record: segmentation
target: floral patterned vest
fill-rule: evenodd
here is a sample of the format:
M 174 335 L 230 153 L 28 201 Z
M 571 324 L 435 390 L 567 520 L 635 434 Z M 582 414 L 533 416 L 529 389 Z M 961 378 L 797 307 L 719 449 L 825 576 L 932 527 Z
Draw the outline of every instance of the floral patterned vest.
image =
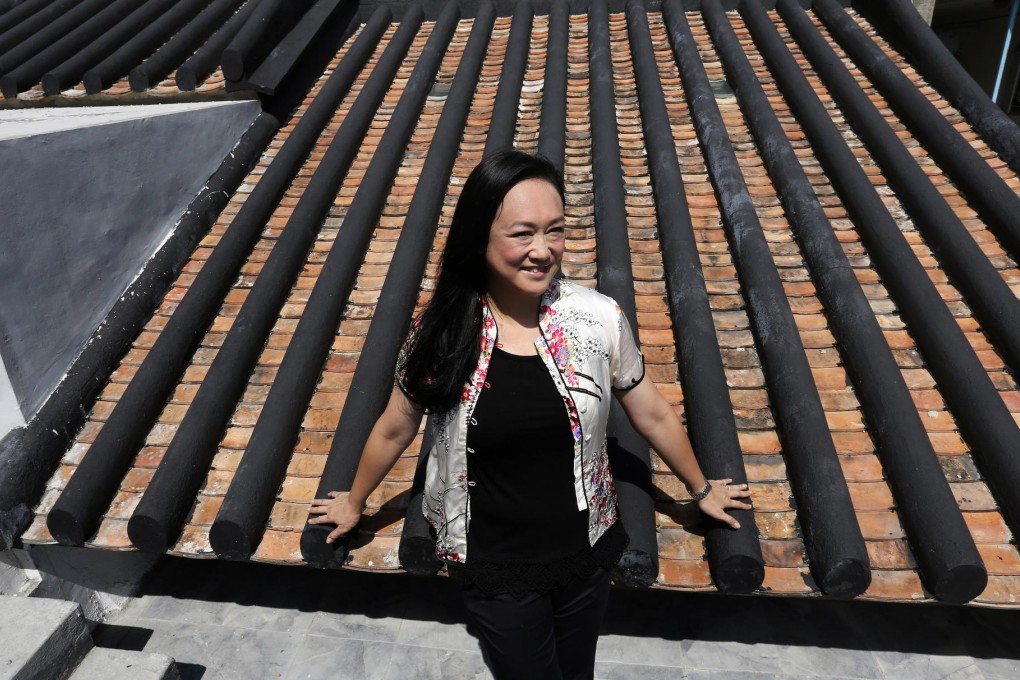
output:
M 606 427 L 611 403 L 611 389 L 626 390 L 638 384 L 644 376 L 643 360 L 627 320 L 614 300 L 588 288 L 554 279 L 543 295 L 539 310 L 539 324 L 542 335 L 534 343 L 563 400 L 574 437 L 574 489 L 578 510 L 589 509 L 588 538 L 593 545 L 617 519 L 616 496 L 607 455 Z M 497 336 L 496 323 L 483 296 L 483 327 L 477 366 L 464 387 L 458 407 L 432 418 L 433 444 L 427 465 L 422 511 L 437 534 L 437 555 L 443 560 L 466 563 L 470 507 L 467 468 L 467 430 L 490 363 Z M 403 365 L 403 351 L 397 369 Z

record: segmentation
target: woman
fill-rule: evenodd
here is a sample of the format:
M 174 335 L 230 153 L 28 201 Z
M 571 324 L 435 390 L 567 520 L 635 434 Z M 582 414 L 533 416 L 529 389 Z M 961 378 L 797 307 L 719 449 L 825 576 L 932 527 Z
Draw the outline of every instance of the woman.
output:
M 561 177 L 546 160 L 511 150 L 486 157 L 468 177 L 455 211 L 434 294 L 408 335 L 398 361 L 396 386 L 367 443 L 351 491 L 312 501 L 310 523 L 336 523 L 326 542 L 331 542 L 357 525 L 368 498 L 416 435 L 424 412 L 433 413 L 435 444 L 430 453 L 422 510 L 437 534 L 437 553 L 462 582 L 464 599 L 496 678 L 592 678 L 596 643 L 609 592 L 609 570 L 626 546 L 606 453 L 606 428 L 612 392 L 638 432 L 644 436 L 690 491 L 704 513 L 737 528 L 726 508 L 751 508 L 737 499 L 750 497 L 746 485 L 728 486 L 731 480 L 707 481 L 699 469 L 680 420 L 644 373 L 642 358 L 625 317 L 611 298 L 555 278 L 565 249 L 564 191 Z

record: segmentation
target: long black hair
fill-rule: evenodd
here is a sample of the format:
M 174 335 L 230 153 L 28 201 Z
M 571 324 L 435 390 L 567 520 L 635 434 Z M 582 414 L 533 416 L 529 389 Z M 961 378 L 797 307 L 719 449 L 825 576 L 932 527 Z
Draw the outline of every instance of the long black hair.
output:
M 528 179 L 542 179 L 554 185 L 563 201 L 565 192 L 562 176 L 549 160 L 517 151 L 503 151 L 486 156 L 470 174 L 464 185 L 456 207 L 443 253 L 434 292 L 412 333 L 400 368 L 403 376 L 402 388 L 428 412 L 441 413 L 454 408 L 459 402 L 463 387 L 477 363 L 482 326 L 481 295 L 485 293 L 486 281 L 485 255 L 491 226 L 507 193 L 517 184 Z

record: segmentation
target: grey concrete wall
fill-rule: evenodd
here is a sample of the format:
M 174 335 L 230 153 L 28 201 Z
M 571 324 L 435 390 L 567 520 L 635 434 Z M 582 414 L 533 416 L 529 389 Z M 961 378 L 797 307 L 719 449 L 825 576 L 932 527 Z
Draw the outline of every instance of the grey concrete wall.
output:
M 170 232 L 189 203 L 261 110 L 256 100 L 199 104 L 111 107 L 106 117 L 95 110 L 71 112 L 67 121 L 54 123 L 61 113 L 0 112 L 0 282 L 0 352 L 22 415 L 29 420 L 56 386 L 72 361 L 119 297 Z

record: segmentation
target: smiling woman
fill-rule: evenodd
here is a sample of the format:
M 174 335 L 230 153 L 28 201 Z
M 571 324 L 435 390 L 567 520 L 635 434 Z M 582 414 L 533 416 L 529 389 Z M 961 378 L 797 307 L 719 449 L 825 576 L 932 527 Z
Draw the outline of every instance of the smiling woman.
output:
M 486 281 L 491 305 L 498 300 L 505 304 L 519 303 L 528 306 L 545 291 L 559 267 L 565 249 L 563 202 L 554 185 L 545 180 L 535 178 L 522 181 L 507 192 L 501 208 L 492 224 L 485 259 L 488 270 Z
M 596 645 L 608 595 L 610 571 L 627 545 L 608 460 L 606 430 L 611 400 L 615 396 L 634 425 L 687 486 L 703 512 L 736 528 L 726 508 L 750 508 L 738 499 L 750 496 L 746 485 L 729 486 L 730 480 L 707 481 L 698 467 L 681 422 L 644 373 L 643 359 L 625 317 L 611 298 L 555 278 L 564 252 L 563 182 L 553 166 L 542 158 L 511 151 L 488 155 L 466 180 L 453 218 L 434 295 L 411 329 L 398 360 L 396 386 L 365 447 L 351 491 L 312 501 L 310 524 L 336 524 L 326 541 L 330 543 L 357 526 L 367 498 L 417 434 L 424 412 L 432 412 L 433 444 L 428 460 L 422 511 L 435 532 L 437 553 L 463 585 L 462 594 L 496 678 L 592 678 Z

